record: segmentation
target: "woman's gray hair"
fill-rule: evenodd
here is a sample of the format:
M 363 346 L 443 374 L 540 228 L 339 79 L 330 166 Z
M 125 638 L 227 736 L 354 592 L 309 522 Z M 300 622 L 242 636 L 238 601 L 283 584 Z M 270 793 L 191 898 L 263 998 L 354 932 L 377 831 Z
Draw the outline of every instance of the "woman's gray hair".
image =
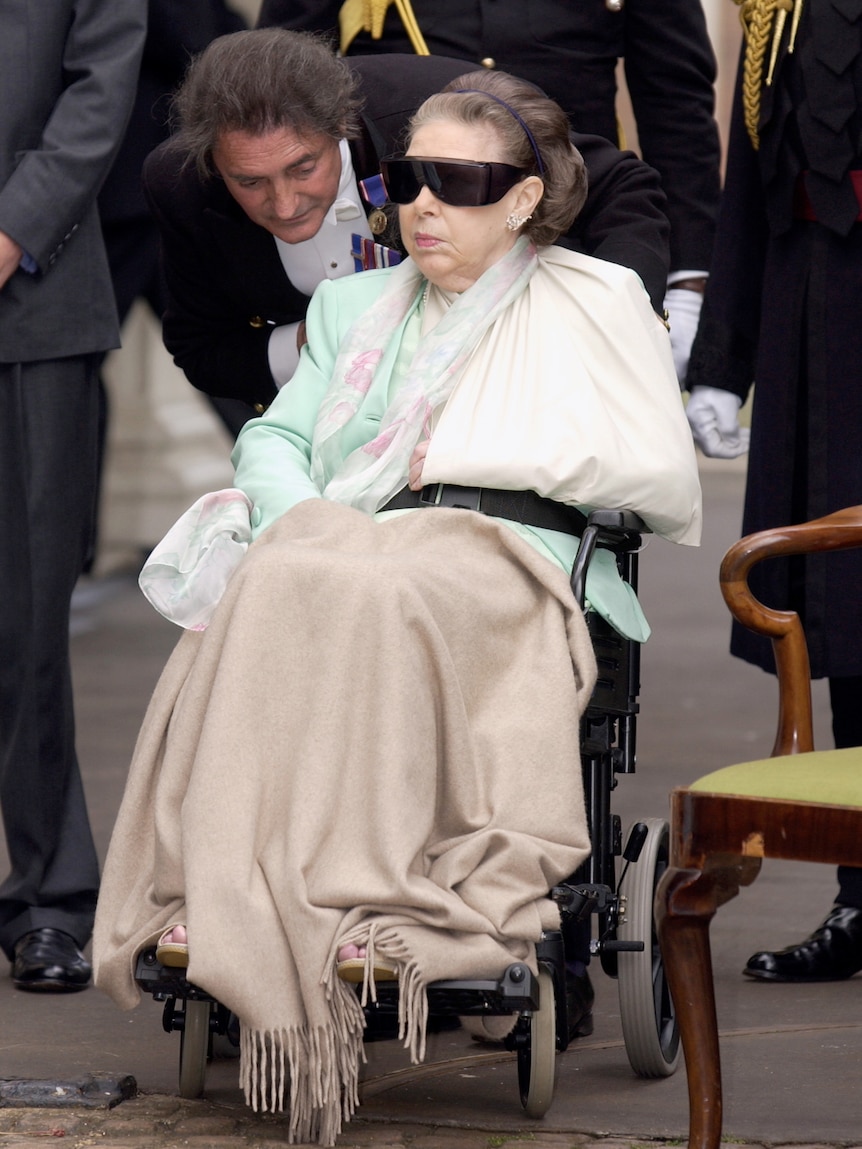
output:
M 336 57 L 326 37 L 274 28 L 235 32 L 215 39 L 192 62 L 172 104 L 175 145 L 187 153 L 187 163 L 194 163 L 202 179 L 211 175 L 210 157 L 222 134 L 234 130 L 258 136 L 287 126 L 302 137 L 324 134 L 334 139 L 352 138 L 358 134 L 361 102 L 356 78 L 344 60 Z
M 447 84 L 442 93 L 428 98 L 410 121 L 410 140 L 421 125 L 440 120 L 451 120 L 462 124 L 487 126 L 493 129 L 500 141 L 505 161 L 540 178 L 544 184 L 544 196 L 522 230 L 539 246 L 550 245 L 568 230 L 585 202 L 587 191 L 587 173 L 582 157 L 571 141 L 569 120 L 562 109 L 533 85 L 503 72 L 484 70 L 465 74 Z M 536 151 L 541 158 L 541 172 Z M 497 101 L 503 101 L 512 111 Z

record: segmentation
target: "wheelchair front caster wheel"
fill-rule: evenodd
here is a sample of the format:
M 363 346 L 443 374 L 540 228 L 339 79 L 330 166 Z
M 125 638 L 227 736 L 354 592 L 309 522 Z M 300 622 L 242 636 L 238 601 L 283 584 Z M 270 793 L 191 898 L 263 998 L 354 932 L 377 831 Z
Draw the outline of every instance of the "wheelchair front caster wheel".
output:
M 528 1117 L 539 1118 L 544 1116 L 551 1104 L 554 1092 L 556 1057 L 556 1010 L 552 976 L 541 966 L 538 977 L 539 989 L 539 1008 L 533 1012 L 529 1020 L 529 1041 L 518 1048 L 517 1059 L 521 1102 Z
M 181 1034 L 179 1068 L 179 1088 L 180 1096 L 187 1099 L 195 1099 L 200 1097 L 204 1092 L 210 1036 L 210 1016 L 213 1002 L 206 1000 L 202 1001 L 186 999 L 184 1003 L 184 1022 Z

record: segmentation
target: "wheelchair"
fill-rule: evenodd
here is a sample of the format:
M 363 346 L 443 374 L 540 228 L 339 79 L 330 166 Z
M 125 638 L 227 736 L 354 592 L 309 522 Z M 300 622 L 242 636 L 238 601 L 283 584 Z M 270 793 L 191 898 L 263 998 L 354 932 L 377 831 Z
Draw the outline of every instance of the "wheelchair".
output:
M 553 1101 L 556 1055 L 570 1044 L 565 987 L 566 967 L 565 937 L 569 926 L 591 930 L 590 954 L 618 984 L 621 1023 L 627 1057 L 636 1075 L 646 1078 L 666 1077 L 676 1071 L 680 1050 L 677 1021 L 664 973 L 653 915 L 654 891 L 669 862 L 669 823 L 654 817 L 633 824 L 624 844 L 620 817 L 611 811 L 617 776 L 635 773 L 640 644 L 622 637 L 597 613 L 588 610 L 586 618 L 598 665 L 597 683 L 581 723 L 581 759 L 588 824 L 592 845 L 591 855 L 573 876 L 549 892 L 561 912 L 562 929 L 546 933 L 536 946 L 538 975 L 522 962 L 511 963 L 496 980 L 437 981 L 427 987 L 429 1019 L 516 1015 L 515 1026 L 503 1042 L 515 1055 L 521 1104 L 529 1117 L 541 1118 Z M 201 1097 L 214 1040 L 237 1042 L 237 1020 L 227 1009 L 184 977 L 185 970 L 161 966 L 153 946 L 139 953 L 134 976 L 139 989 L 163 1004 L 163 1027 L 167 1032 L 180 1031 L 179 1092 L 183 1098 Z M 571 576 L 572 592 L 583 609 L 587 569 L 597 546 L 612 551 L 621 576 L 636 592 L 638 559 L 648 527 L 630 511 L 601 510 L 592 512 L 585 522 Z M 375 1000 L 365 1005 L 366 1015 L 398 1015 L 398 983 L 378 981 Z

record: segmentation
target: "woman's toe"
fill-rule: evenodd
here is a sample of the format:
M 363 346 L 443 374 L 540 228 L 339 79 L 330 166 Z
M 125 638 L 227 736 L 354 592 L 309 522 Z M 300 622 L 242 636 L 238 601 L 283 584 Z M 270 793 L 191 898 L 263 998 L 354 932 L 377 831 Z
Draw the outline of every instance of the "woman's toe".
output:
M 363 958 L 367 955 L 365 947 L 360 947 L 353 944 L 347 944 L 340 947 L 337 952 L 337 960 L 338 962 L 359 958 Z

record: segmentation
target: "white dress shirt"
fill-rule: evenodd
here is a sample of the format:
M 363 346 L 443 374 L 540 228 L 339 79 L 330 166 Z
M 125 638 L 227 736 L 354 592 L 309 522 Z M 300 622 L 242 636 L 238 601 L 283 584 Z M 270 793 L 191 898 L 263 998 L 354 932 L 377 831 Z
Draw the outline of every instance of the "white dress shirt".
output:
M 317 234 L 307 240 L 292 245 L 274 236 L 274 241 L 287 277 L 298 290 L 310 296 L 323 279 L 336 279 L 353 272 L 354 264 L 351 253 L 352 235 L 358 233 L 371 240 L 372 236 L 363 207 L 347 140 L 341 140 L 339 145 L 342 169 L 337 195 Z M 293 376 L 298 362 L 297 333 L 300 323 L 296 322 L 274 328 L 268 344 L 269 366 L 277 386 L 281 387 Z

